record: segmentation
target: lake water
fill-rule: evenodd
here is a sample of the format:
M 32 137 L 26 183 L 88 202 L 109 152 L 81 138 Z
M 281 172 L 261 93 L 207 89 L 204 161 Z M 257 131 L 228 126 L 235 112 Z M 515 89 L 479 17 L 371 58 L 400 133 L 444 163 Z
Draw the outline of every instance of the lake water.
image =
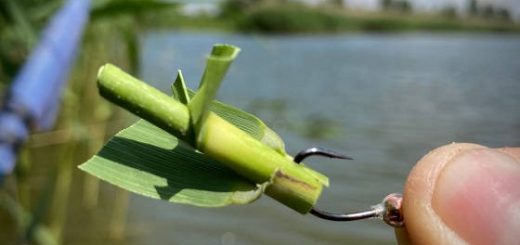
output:
M 306 163 L 330 177 L 331 185 L 324 193 L 318 204 L 323 209 L 339 212 L 361 210 L 379 202 L 386 194 L 401 191 L 409 171 L 419 158 L 435 147 L 452 142 L 472 142 L 496 147 L 520 145 L 520 35 L 465 34 L 354 34 L 335 36 L 249 36 L 230 34 L 206 34 L 183 32 L 148 32 L 142 36 L 142 55 L 141 78 L 166 92 L 178 69 L 182 69 L 189 86 L 196 89 L 205 64 L 205 58 L 214 43 L 229 43 L 241 47 L 242 51 L 230 70 L 219 92 L 219 99 L 256 114 L 282 136 L 291 155 L 309 146 L 322 146 L 353 156 L 354 161 L 335 161 L 318 158 L 313 158 Z M 341 223 L 321 220 L 309 215 L 303 216 L 266 197 L 250 205 L 211 209 L 204 209 L 153 200 L 132 195 L 126 244 L 394 244 L 393 229 L 377 220 L 373 220 Z

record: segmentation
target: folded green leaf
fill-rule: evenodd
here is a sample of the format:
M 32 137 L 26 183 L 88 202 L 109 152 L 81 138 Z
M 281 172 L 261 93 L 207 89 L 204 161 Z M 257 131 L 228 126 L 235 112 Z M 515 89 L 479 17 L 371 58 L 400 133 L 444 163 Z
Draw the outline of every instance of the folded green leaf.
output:
M 98 154 L 79 167 L 81 169 L 101 179 L 132 192 L 153 198 L 165 200 L 172 202 L 188 204 L 205 207 L 219 207 L 234 204 L 244 204 L 254 201 L 261 195 L 262 191 L 258 186 L 211 159 L 164 131 L 141 119 L 135 124 L 122 131 L 109 141 Z
M 214 101 L 211 105 L 210 110 L 214 112 L 221 117 L 230 122 L 240 129 L 244 131 L 250 135 L 254 138 L 265 144 L 278 152 L 283 155 L 286 155 L 285 149 L 285 145 L 283 141 L 278 134 L 271 129 L 262 121 L 257 117 L 232 106 L 224 104 L 218 101 Z

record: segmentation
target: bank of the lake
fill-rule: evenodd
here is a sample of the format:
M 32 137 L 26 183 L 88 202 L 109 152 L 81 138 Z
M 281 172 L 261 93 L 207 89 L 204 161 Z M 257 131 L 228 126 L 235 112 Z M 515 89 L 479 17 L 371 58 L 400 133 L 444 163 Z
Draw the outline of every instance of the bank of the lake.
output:
M 234 32 L 259 33 L 332 33 L 355 32 L 405 32 L 416 31 L 439 32 L 509 32 L 520 33 L 520 24 L 508 19 L 498 18 L 466 17 L 443 12 L 439 13 L 432 13 L 393 11 L 370 12 L 348 9 L 341 9 L 329 7 L 310 7 L 302 5 L 288 5 L 278 4 L 252 8 L 245 11 L 229 14 L 222 14 L 218 16 L 202 15 L 195 15 L 189 16 L 183 15 L 176 11 L 163 12 L 148 18 L 146 22 L 147 27 L 154 29 L 165 29 L 169 28 L 186 29 L 208 29 Z

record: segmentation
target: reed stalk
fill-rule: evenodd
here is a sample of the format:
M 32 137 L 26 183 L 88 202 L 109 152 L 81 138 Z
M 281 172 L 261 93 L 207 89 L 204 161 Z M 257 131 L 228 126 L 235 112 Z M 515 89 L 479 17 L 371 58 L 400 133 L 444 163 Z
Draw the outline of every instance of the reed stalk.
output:
M 116 192 L 113 205 L 112 217 L 110 219 L 109 229 L 108 233 L 110 239 L 115 240 L 122 240 L 125 235 L 127 216 L 128 209 L 129 203 L 129 192 L 123 189 L 117 189 Z

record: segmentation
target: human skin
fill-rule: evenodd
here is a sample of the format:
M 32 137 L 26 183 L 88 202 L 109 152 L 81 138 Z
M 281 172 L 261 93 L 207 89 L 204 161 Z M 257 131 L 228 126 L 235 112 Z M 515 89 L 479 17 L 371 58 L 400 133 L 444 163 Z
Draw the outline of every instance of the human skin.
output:
M 396 229 L 398 244 L 520 244 L 520 148 L 507 148 L 493 149 L 473 144 L 454 144 L 438 147 L 423 157 L 412 170 L 405 185 L 403 204 L 403 213 L 406 223 L 405 228 Z

